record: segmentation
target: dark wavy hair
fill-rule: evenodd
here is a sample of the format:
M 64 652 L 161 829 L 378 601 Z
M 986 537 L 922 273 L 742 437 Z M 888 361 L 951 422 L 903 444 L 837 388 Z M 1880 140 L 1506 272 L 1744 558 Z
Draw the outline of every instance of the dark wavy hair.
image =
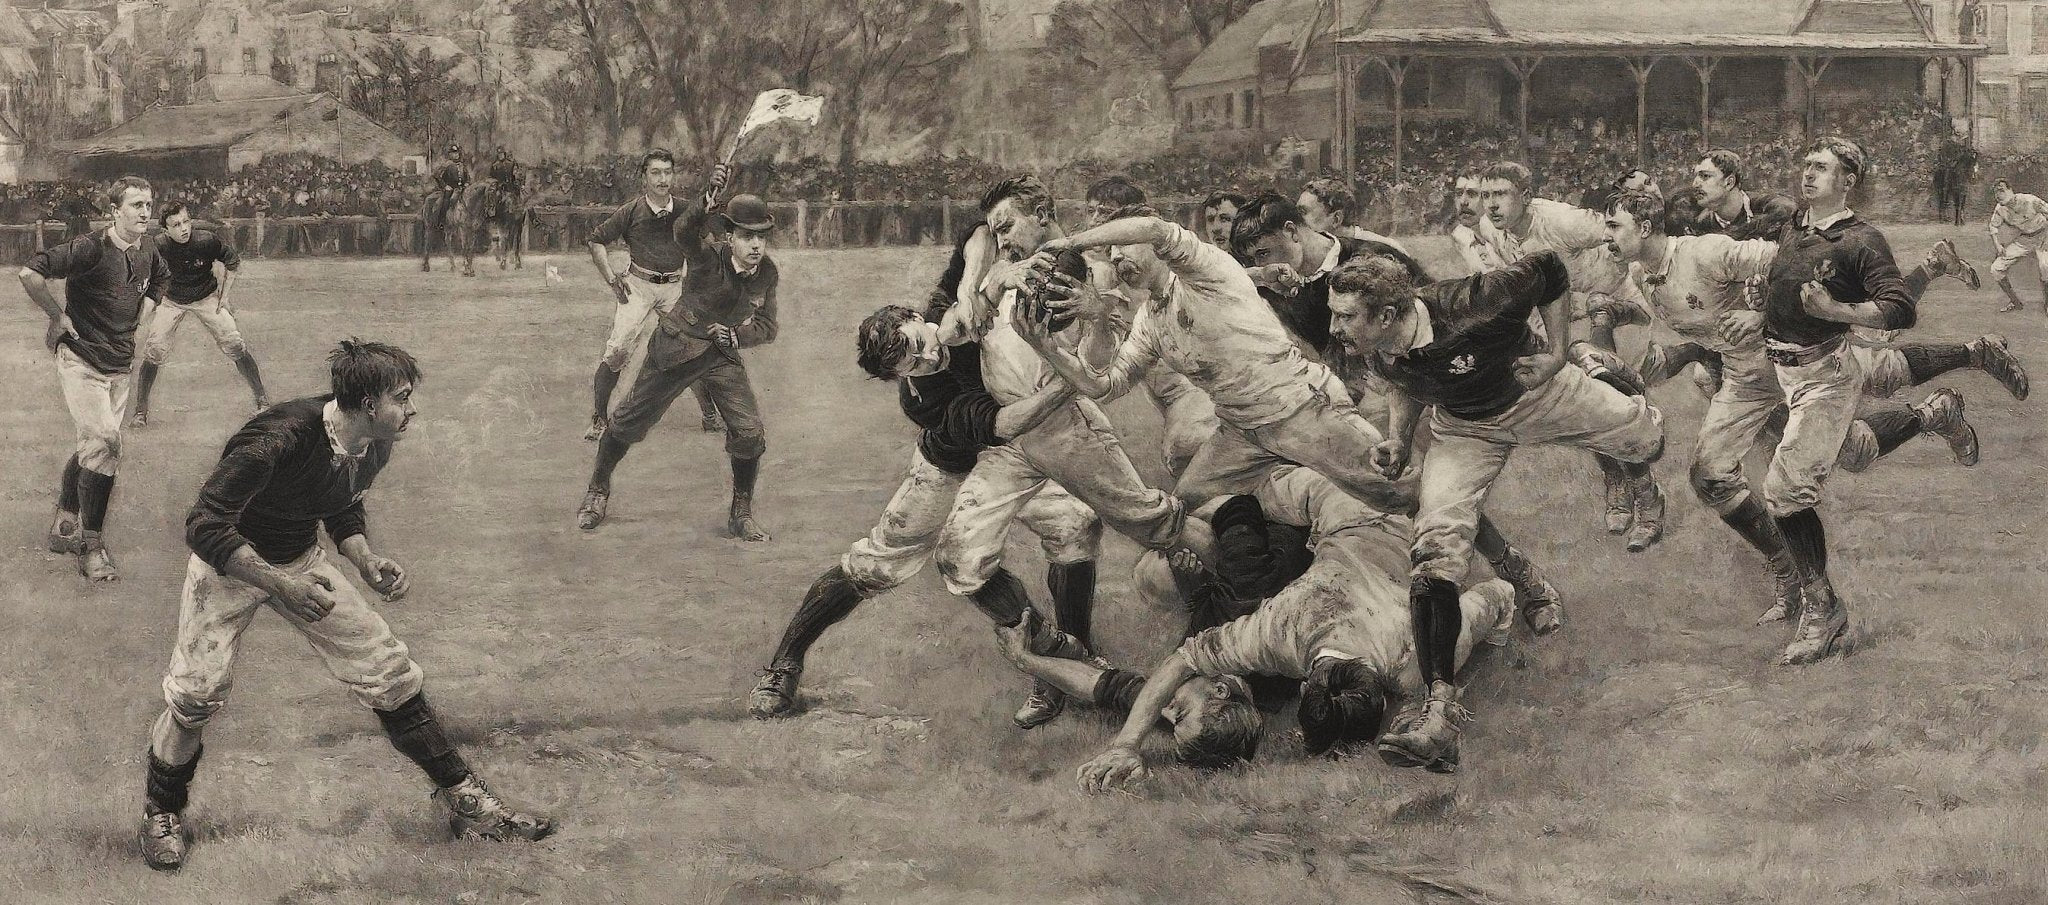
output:
M 331 386 L 337 405 L 345 411 L 362 411 L 367 402 L 408 383 L 417 384 L 423 379 L 417 363 L 410 354 L 392 345 L 351 338 L 342 341 L 329 355 Z

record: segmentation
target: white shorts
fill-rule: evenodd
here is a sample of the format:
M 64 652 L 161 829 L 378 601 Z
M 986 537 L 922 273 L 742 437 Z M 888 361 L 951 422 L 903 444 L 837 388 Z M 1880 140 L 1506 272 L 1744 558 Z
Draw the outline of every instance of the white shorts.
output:
M 76 451 L 81 468 L 104 475 L 115 475 L 119 456 L 122 426 L 127 415 L 130 384 L 129 373 L 104 374 L 88 364 L 68 347 L 59 346 L 55 358 L 59 382 L 67 408 L 75 424 L 77 439 Z
M 222 303 L 217 294 L 189 303 L 164 302 L 155 312 L 143 349 L 144 361 L 159 366 L 168 360 L 177 328 L 188 315 L 197 319 L 207 330 L 222 353 L 235 358 L 246 351 L 246 345 L 231 312 Z
M 615 370 L 624 370 L 627 362 L 647 338 L 658 313 L 671 311 L 681 296 L 682 280 L 664 284 L 656 284 L 630 274 L 624 278 L 627 300 L 624 304 L 616 304 L 612 326 L 606 342 L 603 360 Z

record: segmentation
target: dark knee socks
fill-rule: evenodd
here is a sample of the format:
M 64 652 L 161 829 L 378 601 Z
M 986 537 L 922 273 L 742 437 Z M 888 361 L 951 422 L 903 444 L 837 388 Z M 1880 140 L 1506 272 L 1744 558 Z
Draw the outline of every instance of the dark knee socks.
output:
M 1803 579 L 1809 582 L 1826 578 L 1827 554 L 1824 526 L 1816 509 L 1808 508 L 1791 514 L 1778 517 L 1776 521 Z
M 1056 623 L 1061 631 L 1073 636 L 1085 644 L 1092 644 L 1092 608 L 1096 578 L 1096 563 L 1091 560 L 1068 564 L 1053 563 L 1048 565 L 1048 588 L 1053 600 Z
M 85 531 L 102 532 L 115 479 L 113 475 L 106 475 L 86 469 L 81 469 L 77 480 L 81 527 Z
M 734 494 L 736 498 L 744 497 L 749 499 L 753 495 L 758 475 L 759 465 L 759 458 L 735 458 L 731 459 Z
M 1021 622 L 1025 608 L 1029 606 L 1029 599 L 1025 588 L 1019 579 L 1005 569 L 998 568 L 980 589 L 969 595 L 974 604 L 999 627 L 1013 627 Z
M 79 481 L 82 470 L 75 453 L 67 461 L 62 473 L 59 500 L 59 509 L 66 513 L 77 514 L 81 507 L 79 488 Z
M 1722 520 L 1760 552 L 1770 559 L 1775 559 L 1787 554 L 1787 543 L 1777 521 L 1771 517 L 1759 499 L 1751 493 L 1734 509 L 1721 515 Z
M 159 372 L 159 365 L 145 360 L 138 369 L 137 380 L 135 389 L 137 400 L 137 411 L 147 411 L 151 390 Z
M 146 800 L 150 808 L 158 812 L 182 813 L 188 803 L 189 785 L 196 773 L 197 766 L 204 749 L 202 745 L 194 754 L 191 760 L 184 764 L 172 765 L 158 759 L 153 749 L 147 752 Z
M 831 627 L 849 615 L 866 598 L 861 589 L 842 568 L 835 566 L 813 583 L 787 627 L 773 657 L 773 662 L 793 662 L 801 666 L 809 648 Z
M 600 362 L 593 378 L 594 417 L 602 418 L 608 416 L 612 394 L 620 380 L 620 372 Z
M 1456 670 L 1456 647 L 1463 625 L 1456 583 L 1444 579 L 1418 576 L 1411 579 L 1410 607 L 1416 645 L 1416 656 L 1425 686 L 1436 681 L 1454 682 Z
M 232 358 L 239 373 L 249 385 L 254 395 L 261 397 L 267 395 L 263 385 L 258 365 L 252 354 L 244 352 Z
M 1870 429 L 1876 440 L 1879 455 L 1888 454 L 1921 432 L 1923 423 L 1919 414 L 1909 409 L 1876 411 L 1859 419 Z
M 1901 351 L 1906 361 L 1912 385 L 1920 385 L 1939 375 L 1971 366 L 1971 357 L 1968 347 L 1962 344 L 1913 344 L 1902 347 Z
M 391 710 L 376 710 L 376 714 L 393 746 L 422 769 L 438 788 L 447 788 L 457 785 L 470 775 L 470 771 L 461 755 L 455 750 L 422 693 L 414 696 Z
M 630 449 L 631 445 L 617 438 L 608 431 L 600 438 L 596 463 L 594 467 L 590 483 L 591 489 L 609 491 L 614 470 Z

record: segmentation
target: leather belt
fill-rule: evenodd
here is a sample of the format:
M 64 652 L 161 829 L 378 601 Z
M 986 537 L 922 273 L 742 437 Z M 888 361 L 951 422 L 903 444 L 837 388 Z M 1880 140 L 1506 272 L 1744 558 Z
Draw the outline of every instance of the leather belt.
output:
M 629 264 L 628 274 L 650 283 L 659 285 L 679 282 L 684 276 L 684 271 L 669 272 L 665 273 L 653 271 L 639 266 Z
M 1798 346 L 1770 341 L 1766 343 L 1766 356 L 1773 364 L 1791 367 L 1803 367 L 1819 361 L 1839 350 L 1843 344 L 1843 337 L 1838 336 L 1811 346 Z

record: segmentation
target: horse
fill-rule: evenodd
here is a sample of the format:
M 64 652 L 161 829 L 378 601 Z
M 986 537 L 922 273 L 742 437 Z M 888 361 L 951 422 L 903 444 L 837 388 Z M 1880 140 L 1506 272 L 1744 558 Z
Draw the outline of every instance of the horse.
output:
M 443 238 L 451 272 L 454 268 L 455 257 L 459 245 L 463 260 L 463 276 L 475 277 L 473 258 L 483 228 L 485 200 L 490 188 L 486 181 L 470 183 L 452 203 L 446 194 L 437 190 L 423 197 L 421 213 L 422 232 L 421 247 L 423 272 L 431 272 L 431 251 L 437 231 Z
M 522 246 L 531 211 L 530 207 L 524 205 L 514 192 L 499 190 L 491 179 L 485 183 L 491 186 L 483 212 L 484 236 L 501 270 L 506 269 L 509 260 L 513 269 L 523 269 Z

